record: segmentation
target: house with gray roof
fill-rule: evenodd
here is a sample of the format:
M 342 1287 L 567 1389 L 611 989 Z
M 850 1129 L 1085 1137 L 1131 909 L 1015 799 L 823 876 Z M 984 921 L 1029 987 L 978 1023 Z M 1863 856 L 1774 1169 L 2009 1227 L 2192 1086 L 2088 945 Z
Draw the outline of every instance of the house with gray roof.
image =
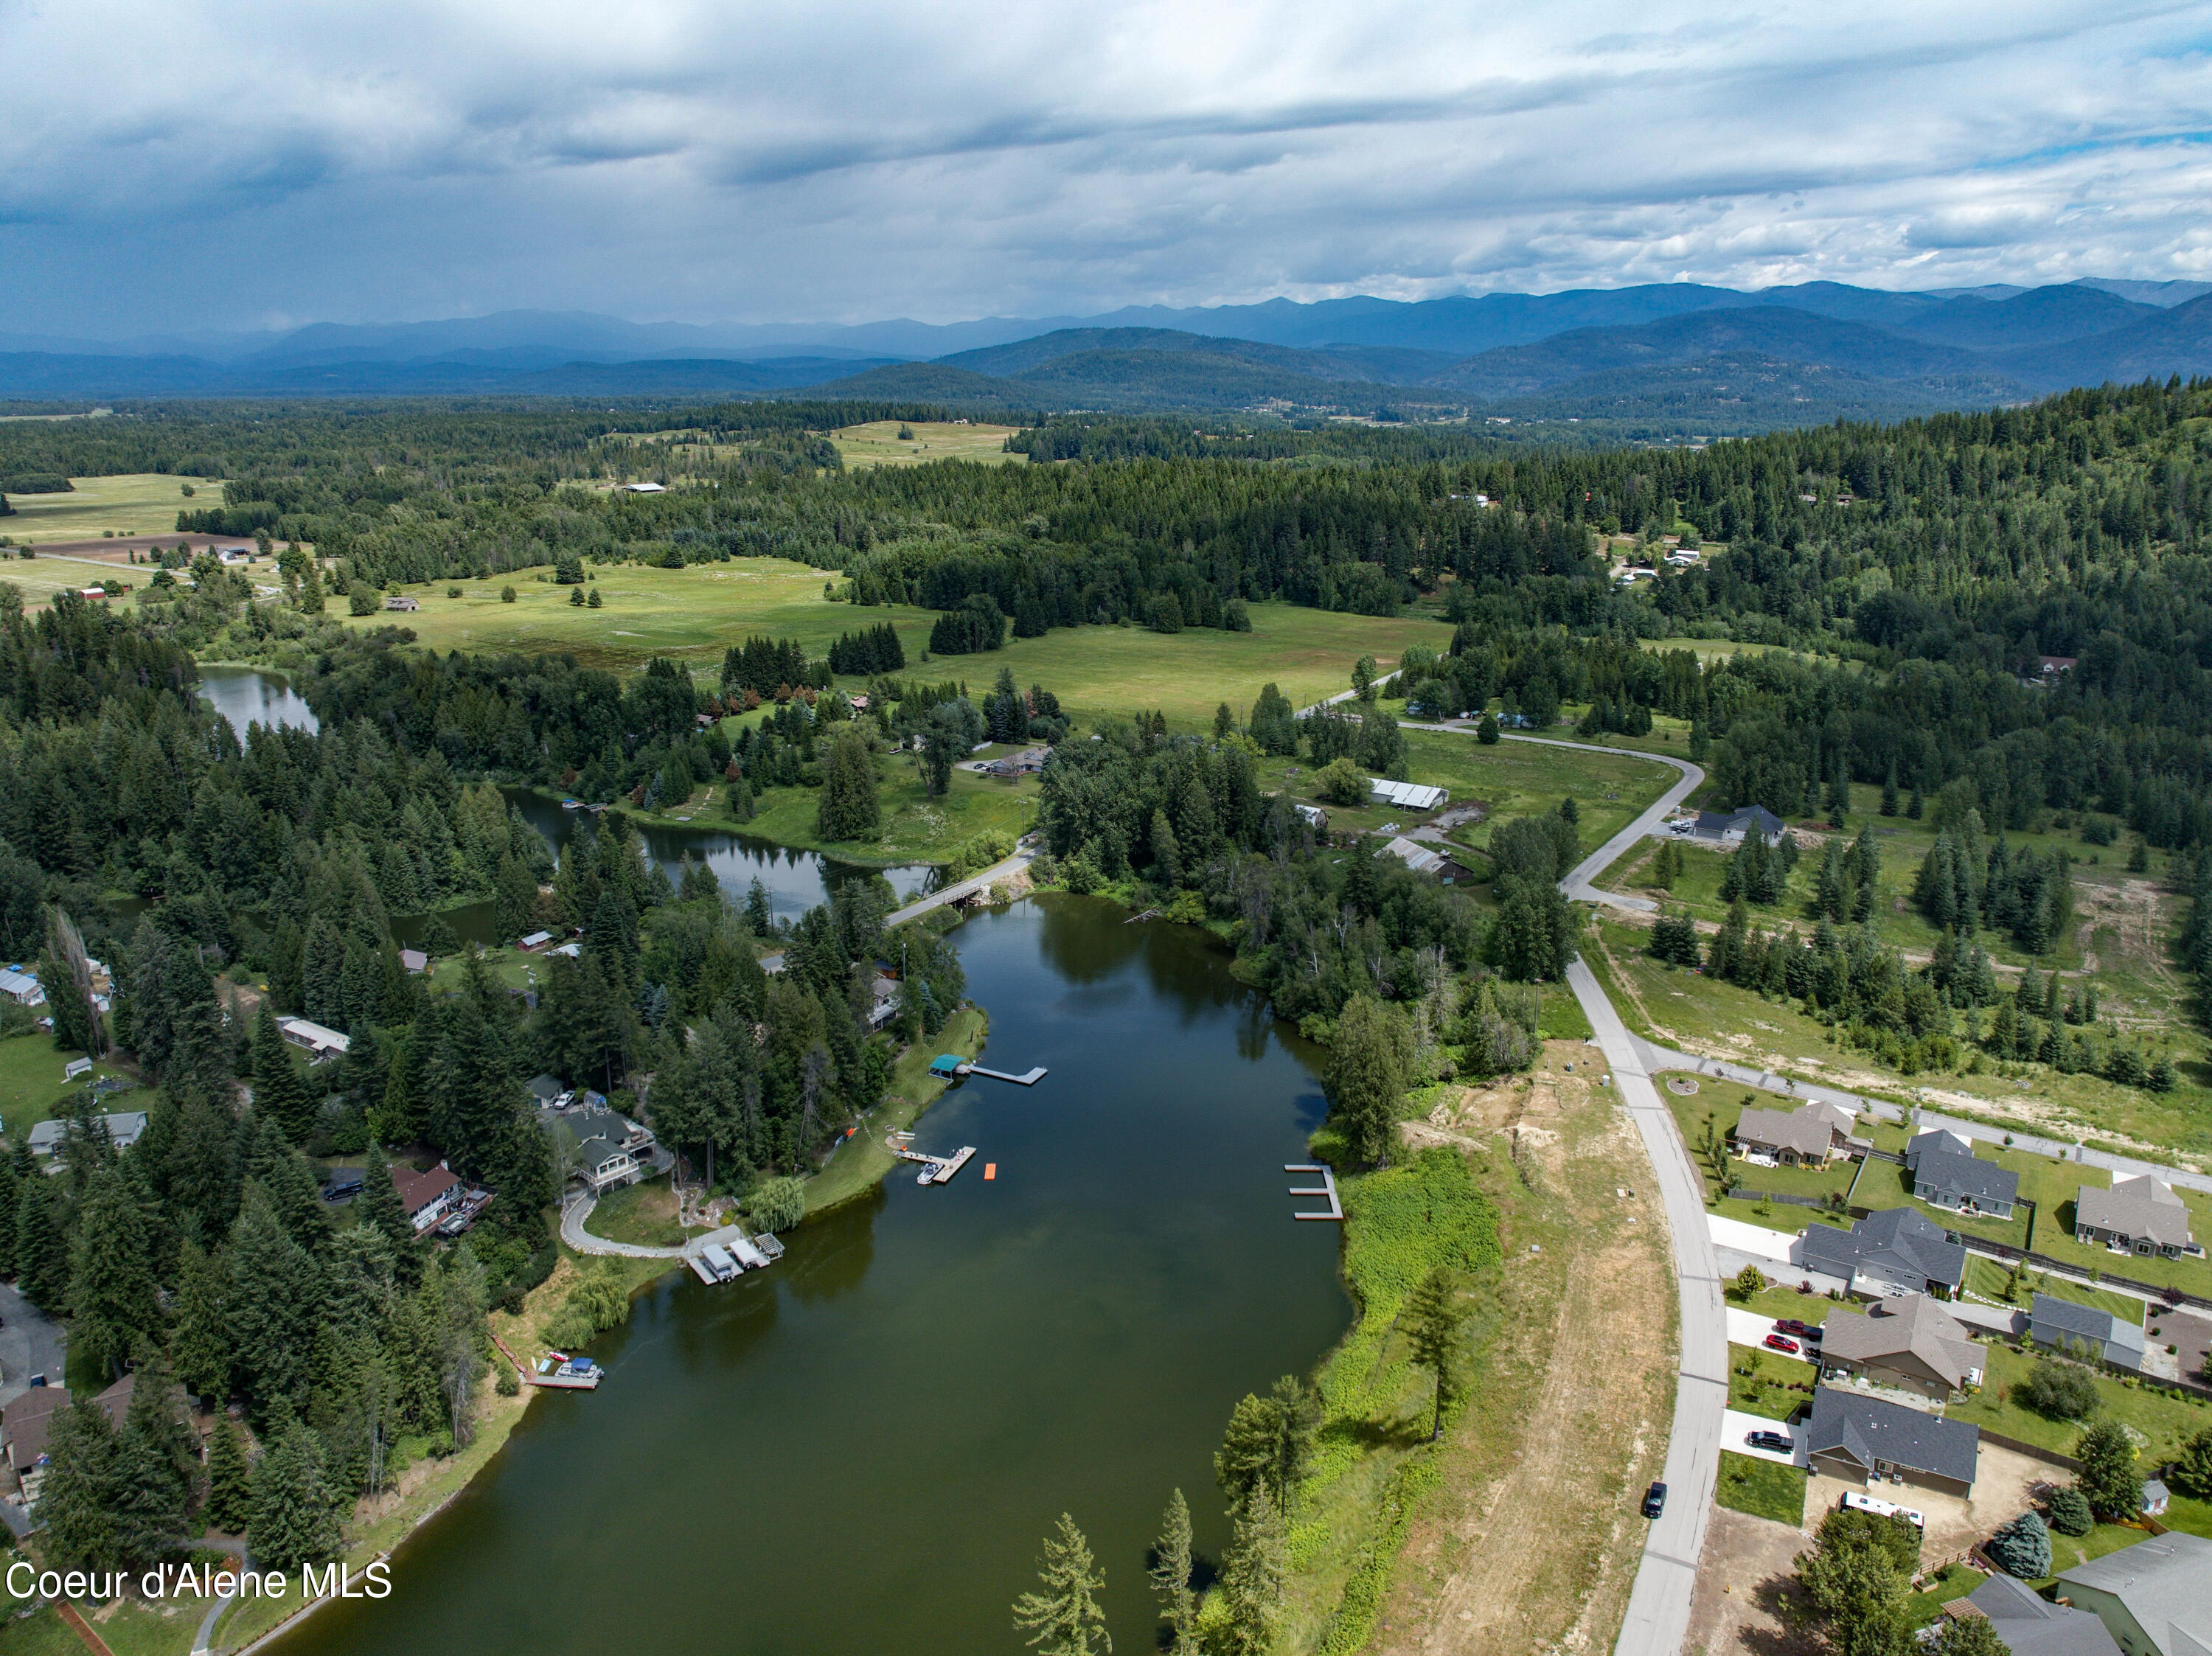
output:
M 1930 1147 L 1923 1150 L 1911 1167 L 1916 1198 L 1957 1212 L 2010 1219 L 2018 1199 L 2019 1174 L 1990 1161 Z
M 1809 1226 L 1790 1249 L 1792 1264 L 1844 1280 L 1852 1293 L 1870 1300 L 1928 1292 L 1936 1288 L 1954 1295 L 1964 1282 L 1966 1253 L 1963 1245 L 1918 1211 L 1902 1208 L 1879 1210 L 1856 1222 L 1849 1232 L 1818 1223 Z
M 1744 1109 L 1733 1130 L 1735 1148 L 1741 1155 L 1769 1156 L 1782 1165 L 1823 1166 L 1838 1156 L 1850 1154 L 1864 1146 L 1850 1136 L 1856 1119 L 1852 1113 L 1829 1103 L 1808 1102 L 1790 1112 Z
M 1996 1574 L 1988 1579 L 1966 1598 L 1948 1602 L 1942 1608 L 1947 1619 L 1962 1620 L 1976 1615 L 1986 1618 L 2001 1641 L 2016 1656 L 2123 1656 L 2103 1622 L 2094 1614 L 2045 1599 L 2026 1584 L 2008 1575 Z
M 650 1169 L 650 1152 L 654 1138 L 648 1130 L 614 1111 L 592 1107 L 579 1113 L 570 1112 L 553 1118 L 553 1131 L 575 1145 L 572 1172 L 596 1195 L 616 1186 L 638 1182 Z
M 1969 1338 L 1963 1326 L 1938 1302 L 1923 1294 L 1878 1301 L 1863 1314 L 1838 1308 L 1827 1315 L 1820 1358 L 1825 1374 L 1846 1374 L 1938 1400 L 1981 1383 L 1984 1367 L 1983 1349 Z
M 2146 1337 L 2143 1326 L 2089 1305 L 2081 1304 L 2039 1291 L 2033 1295 L 2029 1328 L 2030 1338 L 2037 1344 L 2107 1362 L 2140 1373 L 2146 1356 Z
M 1754 805 L 1731 811 L 1699 811 L 1690 829 L 1693 837 L 1730 846 L 1741 845 L 1749 834 L 1755 832 L 1771 846 L 1778 845 L 1786 826 L 1780 818 L 1763 806 Z
M 2145 1257 L 2161 1255 L 2169 1258 L 2203 1254 L 2190 1232 L 2190 1211 L 2171 1186 L 2148 1174 L 2115 1180 L 2108 1190 L 2085 1185 L 2078 1187 L 2075 1205 L 2075 1240 L 2085 1246 L 2099 1245 Z
M 1917 1167 L 1919 1156 L 1929 1149 L 1959 1156 L 1972 1156 L 1972 1143 L 1960 1136 L 1947 1130 L 1935 1129 L 1915 1135 L 1908 1143 L 1905 1154 L 1905 1164 L 1909 1170 Z
M 1914 1485 L 1959 1495 L 1969 1494 L 1978 1472 L 1978 1427 L 1932 1415 L 1921 1410 L 1822 1385 L 1816 1389 L 1812 1416 L 1802 1436 L 1814 1471 L 1856 1483 L 1895 1478 Z
M 99 1118 L 116 1149 L 129 1149 L 145 1132 L 149 1119 L 146 1112 L 106 1113 Z M 50 1156 L 65 1143 L 71 1124 L 70 1118 L 50 1118 L 32 1126 L 25 1137 L 33 1156 Z
M 2212 1644 L 2212 1542 L 2179 1531 L 2138 1542 L 2062 1572 L 2057 1578 L 2058 1596 L 2074 1607 L 2096 1615 L 2126 1656 L 2205 1656 Z

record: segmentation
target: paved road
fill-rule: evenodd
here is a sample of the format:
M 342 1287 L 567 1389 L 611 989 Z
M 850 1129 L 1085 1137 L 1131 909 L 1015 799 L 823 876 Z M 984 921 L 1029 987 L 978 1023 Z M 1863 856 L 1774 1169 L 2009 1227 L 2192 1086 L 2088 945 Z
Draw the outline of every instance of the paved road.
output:
M 1012 855 L 969 878 L 918 900 L 890 913 L 884 922 L 886 927 L 900 925 L 933 909 L 986 889 L 996 882 L 1024 870 L 1038 853 L 1034 845 L 1018 847 Z
M 54 1386 L 64 1384 L 66 1337 L 60 1326 L 40 1312 L 13 1287 L 0 1283 L 0 1405 L 5 1405 L 28 1390 L 28 1378 L 34 1373 L 45 1373 Z

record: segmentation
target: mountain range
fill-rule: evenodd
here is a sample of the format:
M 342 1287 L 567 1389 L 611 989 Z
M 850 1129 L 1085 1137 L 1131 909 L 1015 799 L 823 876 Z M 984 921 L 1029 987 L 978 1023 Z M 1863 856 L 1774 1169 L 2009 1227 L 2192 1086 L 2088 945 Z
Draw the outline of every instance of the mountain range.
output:
M 1820 282 L 1748 292 L 1684 282 L 1537 295 L 1501 294 L 1409 302 L 1364 298 L 1182 309 L 1137 306 L 1097 317 L 823 327 L 639 324 L 586 313 L 511 312 L 476 318 L 380 325 L 319 324 L 281 334 L 88 342 L 0 333 L 0 398 L 491 395 L 665 397 L 793 395 L 927 401 L 1005 411 L 1264 409 L 1435 416 L 1603 420 L 1723 433 L 1843 417 L 1875 418 L 2020 400 L 2070 385 L 2212 372 L 2212 284 L 2089 280 L 2058 286 L 1899 293 Z

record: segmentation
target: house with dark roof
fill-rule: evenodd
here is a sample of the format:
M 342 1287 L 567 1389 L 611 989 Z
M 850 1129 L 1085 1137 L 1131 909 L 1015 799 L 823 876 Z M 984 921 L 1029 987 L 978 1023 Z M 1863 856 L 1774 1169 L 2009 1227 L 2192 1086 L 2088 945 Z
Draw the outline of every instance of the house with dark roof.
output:
M 1914 1168 L 1921 1154 L 1929 1149 L 1960 1156 L 1972 1156 L 1973 1149 L 1971 1141 L 1948 1130 L 1936 1129 L 1917 1134 L 1908 1142 L 1905 1154 L 1905 1165 L 1910 1169 Z
M 442 1163 L 425 1173 L 399 1165 L 391 1169 L 392 1180 L 403 1210 L 417 1233 L 424 1232 L 441 1218 L 462 1189 L 460 1180 Z
M 1848 1375 L 1941 1401 L 1981 1382 L 1984 1367 L 1982 1350 L 1941 1303 L 1922 1294 L 1877 1301 L 1864 1314 L 1841 1309 L 1832 1311 L 1824 1322 L 1825 1338 L 1819 1350 L 1824 1374 Z
M 2100 1244 L 2112 1249 L 2146 1257 L 2156 1255 L 2170 1258 L 2203 1254 L 2191 1233 L 2189 1210 L 2170 1186 L 2148 1174 L 2115 1180 L 2109 1190 L 2085 1185 L 2078 1187 L 2075 1205 L 2075 1240 L 2085 1246 Z
M 2148 1538 L 2059 1573 L 2057 1594 L 2077 1609 L 2096 1615 L 2126 1656 L 2203 1656 L 2212 1645 L 2212 1541 L 2178 1531 Z
M 560 1132 L 574 1141 L 575 1148 L 572 1172 L 594 1194 L 641 1180 L 649 1169 L 649 1153 L 654 1139 L 650 1131 L 611 1109 L 594 1108 L 556 1117 Z
M 1923 1410 L 1821 1385 L 1816 1389 L 1812 1416 L 1802 1435 L 1813 1470 L 1850 1482 L 1865 1483 L 1892 1479 L 1960 1496 L 1970 1493 L 1978 1469 L 1978 1427 L 1929 1414 Z
M 1955 1295 L 1964 1281 L 1966 1253 L 1962 1244 L 1918 1211 L 1903 1208 L 1879 1210 L 1856 1222 L 1849 1232 L 1818 1223 L 1809 1226 L 1791 1248 L 1791 1263 L 1844 1280 L 1853 1293 L 1870 1300 L 1942 1289 L 1946 1295 Z
M 2035 1344 L 2140 1372 L 2146 1356 L 2145 1328 L 2090 1305 L 2081 1304 L 2039 1291 L 2033 1295 L 2029 1328 L 2030 1338 Z
M 2001 1574 L 1990 1577 L 1967 1598 L 1945 1603 L 1942 1609 L 1947 1620 L 1986 1619 L 2002 1643 L 2015 1656 L 2123 1656 L 2103 1622 L 2092 1613 L 2045 1599 L 2021 1580 Z
M 2018 1200 L 2019 1174 L 1990 1161 L 1931 1146 L 1923 1149 L 1909 1164 L 1916 1198 L 1929 1204 L 1960 1213 L 2010 1219 Z
M 1700 811 L 1689 829 L 1692 837 L 1727 846 L 1741 845 L 1750 834 L 1756 833 L 1770 846 L 1778 845 L 1786 826 L 1779 817 L 1762 806 L 1754 805 L 1731 811 Z

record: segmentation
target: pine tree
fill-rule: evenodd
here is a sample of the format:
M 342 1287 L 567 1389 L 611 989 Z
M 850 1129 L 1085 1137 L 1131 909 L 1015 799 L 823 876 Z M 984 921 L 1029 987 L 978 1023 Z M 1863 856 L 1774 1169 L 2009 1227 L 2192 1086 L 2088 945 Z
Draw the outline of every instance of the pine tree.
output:
M 1198 1599 L 1192 1586 L 1191 1529 L 1188 1507 L 1179 1487 L 1173 1491 L 1153 1552 L 1153 1560 L 1149 1574 L 1168 1631 L 1167 1656 L 1197 1656 L 1199 1647 L 1196 1633 Z
M 198 1468 L 193 1435 L 179 1411 L 177 1396 L 166 1374 L 151 1366 L 139 1372 L 124 1425 L 116 1438 L 114 1513 L 119 1556 L 138 1566 L 171 1556 L 181 1550 L 190 1536 L 186 1519 Z
M 72 1347 L 109 1379 L 119 1374 L 137 1340 L 155 1337 L 161 1319 L 150 1258 L 148 1222 L 133 1181 L 118 1166 L 98 1167 L 89 1177 L 70 1253 L 69 1301 L 73 1315 Z
M 117 1469 L 116 1434 L 104 1410 L 94 1405 L 61 1407 L 52 1417 L 47 1451 L 51 1459 L 34 1513 L 45 1530 L 47 1556 L 57 1564 L 110 1567 L 115 1562 Z
M 219 1411 L 208 1443 L 208 1492 L 204 1515 L 214 1527 L 234 1534 L 245 1529 L 252 1514 L 252 1470 L 240 1429 L 226 1411 Z
M 253 1474 L 248 1542 L 255 1561 L 266 1568 L 289 1572 L 306 1562 L 320 1562 L 337 1552 L 341 1541 L 339 1500 L 325 1477 L 322 1454 L 313 1436 L 297 1418 L 287 1413 L 278 1421 Z
M 304 1385 L 321 1294 L 316 1262 L 287 1233 L 264 1190 L 249 1180 L 240 1214 L 230 1236 L 229 1322 L 234 1371 L 260 1419 L 281 1406 L 295 1404 Z
M 1887 771 L 1883 785 L 1879 814 L 1887 818 L 1898 816 L 1899 794 L 1896 765 L 1893 761 Z
M 354 1203 L 354 1222 L 374 1228 L 389 1243 L 396 1270 L 403 1280 L 411 1283 L 416 1277 L 416 1234 L 400 1203 L 392 1175 L 390 1162 L 382 1144 L 372 1140 L 364 1158 L 362 1190 Z
M 1405 1311 L 1415 1364 L 1431 1372 L 1435 1392 L 1431 1441 L 1440 1438 L 1443 1416 L 1456 1389 L 1456 1361 L 1459 1333 L 1465 1315 L 1454 1281 L 1446 1268 L 1439 1265 L 1431 1268 L 1408 1300 Z
M 222 1398 L 228 1393 L 231 1365 L 231 1350 L 227 1307 L 230 1273 L 228 1258 L 220 1253 L 210 1255 L 188 1236 L 179 1247 L 175 1314 L 169 1350 L 171 1368 L 181 1383 L 194 1394 Z
M 1222 1641 L 1231 1656 L 1264 1656 L 1272 1647 L 1282 1611 L 1286 1563 L 1285 1538 L 1279 1511 L 1264 1485 L 1257 1488 L 1237 1515 L 1230 1547 L 1224 1557 L 1220 1586 L 1227 1611 Z
M 15 1276 L 15 1253 L 19 1180 L 11 1162 L 0 1157 L 0 1277 Z
M 19 1181 L 16 1220 L 15 1253 L 18 1287 L 31 1301 L 51 1314 L 64 1310 L 68 1301 L 70 1247 L 53 1208 L 57 1198 L 52 1182 L 41 1174 Z
M 874 759 L 866 737 L 857 729 L 847 728 L 836 736 L 823 769 L 823 785 L 817 805 L 817 833 L 821 839 L 830 841 L 872 840 L 881 834 L 881 815 Z
M 1407 1088 L 1412 1038 L 1400 1014 L 1364 993 L 1350 1000 L 1339 1017 L 1324 1085 L 1332 1115 L 1358 1158 L 1369 1163 L 1380 1162 L 1387 1154 L 1395 1129 L 1397 1106 Z
M 1016 1628 L 1033 1633 L 1027 1643 L 1045 1656 L 1110 1656 L 1112 1645 L 1094 1595 L 1105 1586 L 1103 1573 L 1097 1571 L 1088 1542 L 1066 1513 L 1058 1520 L 1055 1535 L 1045 1538 L 1043 1556 L 1037 1572 L 1044 1591 L 1024 1592 L 1015 1602 L 1012 1613 Z
M 308 1088 L 295 1065 L 289 1045 L 283 1039 L 270 1002 L 265 998 L 257 1018 L 252 1048 L 255 1114 L 279 1128 L 294 1144 L 304 1143 L 313 1124 L 313 1110 Z

